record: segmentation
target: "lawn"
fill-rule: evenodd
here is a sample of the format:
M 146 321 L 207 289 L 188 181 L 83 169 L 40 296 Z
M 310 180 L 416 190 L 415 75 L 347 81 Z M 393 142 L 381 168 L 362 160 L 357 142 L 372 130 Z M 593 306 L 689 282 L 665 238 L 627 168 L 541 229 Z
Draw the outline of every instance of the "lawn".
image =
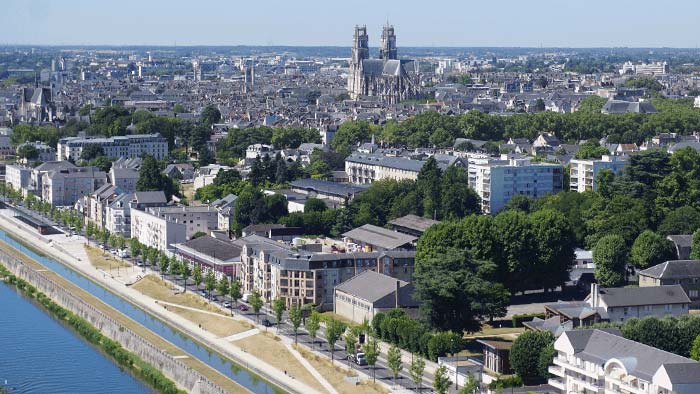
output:
M 131 286 L 138 291 L 156 300 L 168 302 L 184 306 L 217 313 L 224 315 L 228 315 L 228 313 L 208 302 L 204 299 L 190 292 L 184 293 L 170 287 L 170 284 L 159 278 L 158 276 L 151 274 L 143 278 Z
M 204 329 L 213 333 L 218 336 L 223 337 L 229 336 L 249 330 L 255 327 L 253 324 L 227 317 L 213 315 L 209 313 L 198 312 L 187 309 L 170 306 L 167 306 L 167 309 L 177 314 L 194 323 L 199 325 Z
M 85 250 L 89 260 L 92 265 L 96 268 L 101 269 L 107 271 L 111 269 L 132 267 L 132 265 L 120 259 L 116 258 L 112 255 L 108 253 L 104 253 L 101 249 L 95 247 L 89 246 L 84 246 Z
M 493 327 L 487 323 L 482 325 L 482 326 L 480 331 L 472 333 L 465 334 L 464 336 L 465 338 L 485 336 L 504 336 L 507 338 L 513 338 L 513 334 L 517 335 L 525 331 L 525 328 L 523 327 L 514 328 L 509 326 L 507 327 Z
M 288 350 L 279 338 L 269 333 L 261 333 L 239 340 L 232 343 L 259 359 L 281 371 L 284 371 L 293 378 L 297 379 L 320 392 L 326 392 L 325 388 L 314 378 L 311 374 Z
M 331 361 L 327 358 L 318 355 L 298 345 L 297 349 L 322 376 L 337 390 L 339 394 L 385 394 L 389 392 L 378 384 L 369 381 L 358 384 L 345 380 L 345 377 L 356 377 L 357 373 L 340 366 L 339 364 L 331 365 Z M 367 373 L 372 373 L 368 369 Z

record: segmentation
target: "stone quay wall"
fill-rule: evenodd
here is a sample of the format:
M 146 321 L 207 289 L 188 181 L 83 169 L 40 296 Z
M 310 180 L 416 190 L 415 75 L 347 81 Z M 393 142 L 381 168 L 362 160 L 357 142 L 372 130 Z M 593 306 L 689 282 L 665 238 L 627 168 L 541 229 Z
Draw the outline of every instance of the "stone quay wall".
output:
M 89 322 L 104 335 L 118 342 L 126 349 L 136 354 L 143 360 L 161 371 L 167 376 L 189 392 L 203 394 L 228 394 L 225 390 L 199 373 L 129 329 L 62 287 L 38 271 L 28 266 L 21 261 L 0 250 L 0 263 L 20 278 L 30 283 L 40 291 L 62 306 Z

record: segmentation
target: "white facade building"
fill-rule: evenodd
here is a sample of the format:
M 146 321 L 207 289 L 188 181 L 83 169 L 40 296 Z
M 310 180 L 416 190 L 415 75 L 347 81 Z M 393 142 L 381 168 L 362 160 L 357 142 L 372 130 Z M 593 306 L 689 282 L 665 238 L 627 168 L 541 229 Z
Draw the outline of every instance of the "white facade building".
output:
M 595 182 L 598 174 L 601 169 L 610 169 L 616 176 L 621 174 L 624 168 L 628 163 L 626 157 L 603 155 L 601 160 L 586 160 L 572 159 L 570 162 L 570 190 L 578 192 L 593 191 L 597 190 Z
M 142 244 L 162 250 L 172 249 L 172 244 L 184 242 L 192 238 L 195 233 L 200 232 L 206 233 L 217 228 L 218 222 L 218 213 L 216 209 L 206 206 L 189 207 L 185 206 L 178 206 L 174 207 L 152 207 L 142 211 L 135 209 L 131 209 L 131 231 L 132 237 L 138 238 Z
M 548 370 L 554 376 L 547 382 L 564 393 L 606 393 L 665 394 L 688 394 L 700 392 L 700 364 L 696 361 L 654 348 L 622 337 L 618 329 L 603 329 L 566 331 L 553 343 L 557 354 Z
M 31 183 L 31 179 L 32 169 L 26 166 L 16 164 L 6 165 L 6 172 L 5 179 L 6 185 L 14 190 L 24 192 L 30 187 Z
M 157 133 L 154 134 L 118 136 L 106 138 L 78 137 L 67 137 L 59 140 L 57 147 L 57 160 L 71 160 L 76 161 L 80 159 L 84 147 L 88 145 L 96 144 L 102 147 L 104 152 L 104 156 L 113 159 L 117 159 L 121 157 L 130 158 L 140 157 L 144 155 L 150 155 L 159 160 L 165 159 L 168 155 L 168 140 Z
M 524 195 L 528 197 L 535 198 L 548 194 L 558 193 L 562 190 L 563 180 L 563 168 L 562 164 L 538 163 L 532 163 L 530 158 L 513 158 L 503 154 L 500 160 L 488 159 L 474 159 L 469 162 L 468 171 L 470 185 L 480 197 L 482 213 L 494 214 L 502 210 L 510 199 L 516 195 Z
M 345 169 L 351 183 L 360 184 L 370 184 L 376 181 L 385 179 L 400 180 L 408 179 L 411 180 L 416 180 L 419 172 L 425 162 L 420 160 L 412 160 L 407 158 L 386 156 L 375 154 L 366 154 L 354 153 L 345 159 Z
M 107 183 L 107 177 L 105 173 L 93 167 L 76 167 L 47 172 L 42 175 L 41 182 L 41 200 L 51 203 L 52 206 L 71 206 L 84 197 L 89 195 L 102 186 Z

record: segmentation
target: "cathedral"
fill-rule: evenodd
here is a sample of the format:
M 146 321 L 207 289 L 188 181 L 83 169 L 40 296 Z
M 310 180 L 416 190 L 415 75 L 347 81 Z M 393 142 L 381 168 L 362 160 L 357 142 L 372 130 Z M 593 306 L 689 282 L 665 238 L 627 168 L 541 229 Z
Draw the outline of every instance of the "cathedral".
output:
M 387 24 L 383 29 L 381 40 L 380 59 L 369 59 L 369 52 L 368 38 L 366 26 L 355 26 L 354 39 L 348 79 L 348 91 L 352 99 L 358 99 L 362 96 L 376 96 L 386 103 L 393 104 L 400 102 L 401 100 L 417 98 L 420 88 L 419 63 L 415 60 L 399 60 L 397 55 L 396 38 L 393 26 Z

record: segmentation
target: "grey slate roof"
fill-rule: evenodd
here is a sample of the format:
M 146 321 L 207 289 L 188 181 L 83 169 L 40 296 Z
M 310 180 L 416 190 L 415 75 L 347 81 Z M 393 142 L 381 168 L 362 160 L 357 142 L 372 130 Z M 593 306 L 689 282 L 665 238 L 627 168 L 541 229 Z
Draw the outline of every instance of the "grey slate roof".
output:
M 239 257 L 241 253 L 241 248 L 233 244 L 232 242 L 219 239 L 207 235 L 196 238 L 183 243 L 181 245 L 204 255 L 209 256 L 222 261 L 227 261 L 235 259 Z
M 639 275 L 660 279 L 675 279 L 696 278 L 700 278 L 700 260 L 671 260 L 646 269 L 639 272 Z
M 417 215 L 410 214 L 405 216 L 397 218 L 389 222 L 390 225 L 403 227 L 423 232 L 433 225 L 441 222 L 434 220 L 417 216 Z
M 643 287 L 621 288 L 600 288 L 599 292 L 601 300 L 603 300 L 608 307 L 637 306 L 648 305 L 679 304 L 685 303 L 688 304 L 691 302 L 684 290 L 680 285 L 671 285 L 667 286 Z
M 670 368 L 678 378 L 686 382 L 700 382 L 699 368 L 700 364 L 693 360 L 660 350 L 653 347 L 624 338 L 617 333 L 606 330 L 595 329 L 593 330 L 580 330 L 568 331 L 564 334 L 569 340 L 573 346 L 576 356 L 586 361 L 601 365 L 613 358 L 623 363 L 628 374 L 650 381 L 658 369 L 663 366 L 674 365 Z M 674 367 L 680 364 L 691 364 L 685 367 Z
M 406 244 L 416 241 L 416 237 L 383 228 L 369 224 L 364 225 L 342 234 L 345 237 L 372 245 L 376 245 L 385 249 L 393 249 L 398 248 Z
M 163 191 L 140 191 L 134 193 L 134 198 L 138 203 L 143 204 L 163 203 L 164 204 L 168 202 Z
M 309 178 L 305 179 L 301 179 L 290 182 L 290 187 L 298 189 L 303 189 L 308 192 L 312 192 L 342 197 L 349 197 L 362 192 L 367 189 L 370 185 L 354 185 L 320 180 Z
M 418 173 L 426 162 L 419 160 L 415 160 L 399 157 L 389 157 L 380 155 L 352 153 L 348 158 L 347 156 L 346 161 L 366 164 L 373 165 L 377 165 L 388 168 L 392 168 L 415 172 Z
M 395 292 L 397 281 L 399 284 L 399 305 L 403 307 L 413 307 L 419 305 L 412 299 L 413 286 L 407 282 L 373 271 L 367 270 L 353 277 L 338 285 L 335 289 L 372 303 L 376 303 L 391 294 L 392 307 L 395 302 L 393 294 Z

